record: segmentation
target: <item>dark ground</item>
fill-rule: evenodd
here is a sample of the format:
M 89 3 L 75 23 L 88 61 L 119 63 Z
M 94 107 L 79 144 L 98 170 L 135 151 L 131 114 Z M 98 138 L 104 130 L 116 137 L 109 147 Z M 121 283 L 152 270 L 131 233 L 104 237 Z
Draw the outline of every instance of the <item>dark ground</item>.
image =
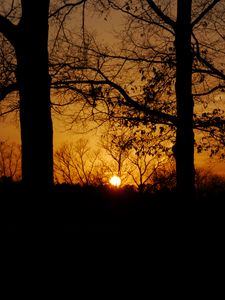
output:
M 204 193 L 198 197 L 198 200 L 192 201 L 185 199 L 185 193 L 183 199 L 177 199 L 174 191 L 159 191 L 154 193 L 150 191 L 143 193 L 134 192 L 131 187 L 124 189 L 111 189 L 104 187 L 99 188 L 61 185 L 62 186 L 56 186 L 53 192 L 45 195 L 41 194 L 37 191 L 30 193 L 24 192 L 18 184 L 12 184 L 0 188 L 1 206 L 1 218 L 3 222 L 3 227 L 5 232 L 30 233 L 40 233 L 44 234 L 64 232 L 84 233 L 89 232 L 120 233 L 134 233 L 169 234 L 174 233 L 182 235 L 186 233 L 197 235 L 206 235 L 215 232 L 223 231 L 224 225 L 224 205 L 225 197 L 224 193 Z

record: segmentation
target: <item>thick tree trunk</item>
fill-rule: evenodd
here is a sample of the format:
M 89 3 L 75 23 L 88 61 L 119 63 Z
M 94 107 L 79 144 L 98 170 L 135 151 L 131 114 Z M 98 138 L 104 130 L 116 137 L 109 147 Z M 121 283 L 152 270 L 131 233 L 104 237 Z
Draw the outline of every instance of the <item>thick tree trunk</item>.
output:
M 193 199 L 195 194 L 195 179 L 194 156 L 194 143 L 193 120 L 193 111 L 194 107 L 192 93 L 192 66 L 191 37 L 191 16 L 192 0 L 178 0 L 176 30 L 176 42 L 175 40 L 177 62 L 176 81 L 177 112 L 177 119 L 178 117 L 176 140 L 175 153 L 176 161 L 177 183 L 177 188 L 179 196 L 186 197 L 187 201 Z
M 49 0 L 36 1 L 22 0 L 22 15 L 21 20 L 17 28 L 17 36 L 15 46 L 17 61 L 17 79 L 19 87 L 20 99 L 20 120 L 21 130 L 22 152 L 22 179 L 25 186 L 30 189 L 42 190 L 51 188 L 53 184 L 53 138 L 51 114 L 50 101 L 50 84 L 48 68 L 48 20 Z

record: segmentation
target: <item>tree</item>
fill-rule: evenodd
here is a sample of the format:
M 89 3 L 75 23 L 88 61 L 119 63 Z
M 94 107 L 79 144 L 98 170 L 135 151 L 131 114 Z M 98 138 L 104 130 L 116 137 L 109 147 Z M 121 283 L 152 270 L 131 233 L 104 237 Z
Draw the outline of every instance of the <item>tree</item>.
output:
M 70 184 L 91 185 L 98 185 L 103 183 L 104 177 L 104 169 L 100 159 L 100 151 L 95 151 L 91 152 L 88 144 L 88 140 L 84 139 L 80 139 L 74 144 L 65 144 L 60 147 L 55 153 L 55 160 L 54 164 L 55 168 L 55 175 L 58 182 L 64 182 Z
M 105 151 L 108 158 L 107 161 L 108 171 L 111 176 L 115 175 L 121 178 L 122 185 L 127 181 L 130 168 L 128 162 L 129 157 L 132 146 L 133 140 L 132 141 L 133 136 L 123 129 L 119 128 L 112 123 L 110 123 L 108 130 L 102 135 L 101 140 L 101 146 Z
M 21 172 L 20 165 L 21 161 L 20 150 L 19 146 L 13 143 L 9 143 L 6 141 L 1 141 L 0 144 L 0 178 L 11 178 L 11 180 L 16 181 L 20 179 L 21 177 Z
M 50 79 L 48 71 L 48 16 L 50 0 L 44 1 L 39 1 L 37 5 L 27 0 L 21 0 L 21 16 L 19 22 L 15 25 L 6 17 L 0 15 L 0 31 L 15 49 L 17 63 L 16 72 L 16 84 L 19 91 L 20 101 L 20 121 L 22 149 L 22 177 L 25 187 L 33 190 L 37 185 L 45 190 L 49 190 L 53 183 L 53 155 L 52 126 L 50 102 Z
M 203 17 L 219 2 L 218 0 L 212 1 L 192 22 L 192 1 L 185 1 L 177 0 L 177 17 L 175 29 L 176 68 L 176 91 L 177 113 L 177 130 L 175 150 L 176 162 L 177 187 L 180 194 L 185 191 L 189 199 L 193 199 L 195 195 L 195 178 L 194 155 L 194 107 L 192 87 L 193 59 L 195 55 L 192 48 L 192 42 L 191 38 L 193 34 L 193 27 L 200 22 Z
M 157 171 L 168 163 L 170 157 L 172 156 L 169 144 L 168 133 L 161 128 L 157 129 L 152 127 L 152 131 L 148 131 L 145 126 L 141 126 L 129 128 L 125 128 L 117 123 L 113 122 L 110 126 L 106 134 L 103 135 L 101 145 L 106 151 L 108 158 L 109 156 L 108 164 L 109 166 L 111 160 L 115 163 L 111 168 L 112 175 L 115 174 L 121 178 L 123 186 L 126 183 L 133 184 L 137 187 L 139 191 L 143 191 L 147 185 L 153 183 L 152 178 Z M 159 140 L 159 132 L 162 134 Z
M 193 59 L 191 45 L 191 41 L 192 27 L 191 23 L 192 7 L 192 1 L 187 1 L 177 0 L 177 17 L 175 27 L 175 37 L 176 59 L 176 95 L 177 119 L 176 142 L 175 147 L 176 169 L 177 186 L 178 192 L 181 195 L 185 193 L 188 200 L 193 199 L 195 195 L 195 178 L 194 155 L 194 141 L 193 120 L 194 106 L 192 94 L 192 65 Z
M 175 5 L 172 0 L 161 7 L 156 1 L 148 0 L 146 1 L 141 1 L 142 9 L 142 13 L 138 13 L 138 4 L 128 0 L 125 5 L 108 1 L 109 4 L 116 9 L 122 11 L 134 20 L 138 20 L 135 24 L 140 26 L 145 22 L 152 27 L 152 24 L 157 27 L 160 31 L 165 30 L 162 36 L 169 45 L 169 53 L 166 49 L 167 45 L 163 48 L 162 43 L 157 48 L 157 40 L 158 36 L 151 33 L 153 41 L 146 45 L 139 46 L 142 54 L 146 48 L 152 53 L 154 58 L 149 57 L 149 64 L 160 63 L 160 58 L 157 62 L 157 57 L 163 57 L 163 62 L 175 67 L 175 73 L 176 81 L 175 85 L 176 95 L 176 121 L 172 123 L 176 126 L 176 143 L 174 147 L 174 152 L 176 160 L 177 188 L 180 195 L 185 191 L 188 200 L 194 197 L 195 184 L 194 151 L 194 106 L 192 92 L 193 59 L 197 57 L 193 54 L 192 35 L 197 39 L 193 32 L 193 28 L 210 12 L 219 1 L 212 1 L 209 5 L 202 3 L 197 7 L 203 10 L 199 12 L 195 12 L 196 16 L 192 22 L 193 9 L 191 1 L 177 1 L 177 11 L 174 18 Z M 131 37 L 134 47 L 131 51 L 136 60 L 140 60 L 136 51 L 138 43 Z M 174 47 L 170 38 L 171 35 L 174 36 Z M 150 10 L 145 6 L 144 2 L 148 3 Z M 173 12 L 169 17 L 169 8 Z M 132 27 L 132 21 L 127 25 Z M 176 51 L 172 54 L 173 48 Z M 175 55 L 175 60 L 172 56 Z
M 144 129 L 139 131 L 140 134 L 135 136 L 133 144 L 133 151 L 131 151 L 129 158 L 132 167 L 129 173 L 132 178 L 134 182 L 137 186 L 139 191 L 143 192 L 147 186 L 147 185 L 152 186 L 154 185 L 154 179 L 159 171 L 164 166 L 168 165 L 169 159 L 171 155 L 170 147 L 168 147 L 168 141 L 165 133 L 166 139 L 164 142 L 162 135 L 160 139 L 158 137 L 158 133 L 154 132 L 146 132 Z
M 70 12 L 76 6 L 86 2 L 86 0 L 68 3 L 61 1 L 57 5 L 52 1 L 55 10 L 51 12 L 51 16 L 49 16 L 49 12 L 50 0 L 42 0 L 35 4 L 31 1 L 27 0 L 11 1 L 6 10 L 5 14 L 0 15 L 0 31 L 3 35 L 3 45 L 9 42 L 14 50 L 16 61 L 13 59 L 8 61 L 11 67 L 4 75 L 4 81 L 1 85 L 0 100 L 4 99 L 9 94 L 15 91 L 19 91 L 19 103 L 20 121 L 22 152 L 22 180 L 25 187 L 32 190 L 38 186 L 38 190 L 50 190 L 53 184 L 53 134 L 51 114 L 50 87 L 51 81 L 49 73 L 49 57 L 48 53 L 49 39 L 49 17 L 54 17 L 60 22 L 60 28 L 62 28 L 63 22 L 66 18 L 67 12 L 61 20 L 62 13 L 69 8 Z M 7 62 L 8 56 L 4 53 L 2 56 L 4 60 L 3 62 Z M 15 109 L 14 107 L 7 112 L 9 112 Z
M 194 113 L 194 101 L 199 104 L 199 98 L 216 90 L 221 90 L 223 84 L 219 84 L 211 89 L 205 90 L 206 85 L 213 83 L 212 78 L 219 77 L 224 80 L 223 72 L 221 72 L 210 63 L 211 58 L 205 55 L 210 48 L 201 37 L 200 30 L 205 26 L 205 20 L 210 13 L 214 11 L 216 6 L 220 3 L 223 9 L 223 4 L 220 0 L 195 2 L 193 6 L 191 1 L 157 1 L 147 0 L 149 1 L 101 1 L 104 6 L 106 2 L 116 10 L 125 14 L 129 17 L 124 37 L 123 50 L 118 53 L 110 54 L 103 51 L 89 49 L 90 57 L 96 57 L 99 52 L 97 63 L 88 68 L 91 73 L 95 75 L 95 79 L 83 80 L 84 84 L 89 85 L 91 91 L 90 95 L 86 94 L 90 104 L 99 112 L 99 108 L 106 101 L 105 110 L 111 118 L 123 118 L 125 123 L 131 122 L 135 123 L 140 122 L 147 124 L 152 123 L 165 124 L 176 128 L 176 142 L 173 148 L 176 160 L 177 178 L 177 189 L 180 195 L 185 191 L 187 199 L 192 199 L 195 193 L 194 140 L 194 129 L 208 131 L 211 135 L 219 130 L 221 139 L 223 143 L 224 125 L 224 116 L 218 109 L 213 111 L 213 115 Z M 134 80 L 123 84 L 124 79 L 122 70 L 126 70 L 128 74 L 139 70 L 141 74 L 140 79 L 136 76 L 138 81 L 147 82 L 143 87 L 144 95 L 138 94 L 133 85 Z M 62 84 L 67 88 L 71 85 L 82 84 L 82 78 L 73 80 L 69 79 Z M 115 61 L 114 65 L 114 75 L 106 70 L 110 59 Z M 170 102 L 171 96 L 175 92 L 176 102 Z M 222 33 L 215 28 L 217 35 L 221 37 Z M 143 41 L 138 42 L 140 37 L 144 36 Z M 137 30 L 136 36 L 131 30 Z M 158 101 L 163 97 L 167 99 L 163 101 Z M 104 88 L 96 88 L 101 84 Z M 159 89 L 160 84 L 164 89 Z M 91 74 L 88 78 L 94 78 Z M 194 90 L 196 91 L 193 99 Z M 205 77 L 209 75 L 210 79 Z M 88 69 L 87 65 L 84 69 Z
M 225 181 L 223 176 L 218 176 L 220 175 L 213 174 L 212 170 L 208 169 L 197 169 L 196 176 L 196 188 L 199 199 L 209 200 L 212 201 L 216 201 L 216 200 L 220 201 L 224 198 L 225 186 Z

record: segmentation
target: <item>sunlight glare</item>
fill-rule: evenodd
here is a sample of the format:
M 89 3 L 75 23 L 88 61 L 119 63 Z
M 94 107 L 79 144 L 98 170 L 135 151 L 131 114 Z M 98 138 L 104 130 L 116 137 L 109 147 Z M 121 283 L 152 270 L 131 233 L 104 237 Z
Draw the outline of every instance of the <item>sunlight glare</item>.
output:
M 119 177 L 115 175 L 111 177 L 109 181 L 111 185 L 116 186 L 114 187 L 119 187 L 121 183 L 121 181 L 120 177 Z

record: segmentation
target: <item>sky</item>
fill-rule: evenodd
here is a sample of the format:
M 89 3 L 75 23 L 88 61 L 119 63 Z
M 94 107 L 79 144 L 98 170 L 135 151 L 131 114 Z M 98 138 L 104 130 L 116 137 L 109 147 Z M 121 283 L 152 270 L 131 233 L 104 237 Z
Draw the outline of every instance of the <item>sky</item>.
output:
M 113 38 L 113 34 L 120 26 L 122 22 L 121 18 L 115 12 L 105 15 L 98 14 L 91 12 L 87 11 L 85 14 L 85 18 L 88 30 L 93 31 L 96 36 L 97 40 L 101 43 L 114 44 L 112 43 L 116 42 Z M 14 115 L 9 115 L 3 119 L 0 118 L 0 140 L 6 140 L 9 142 L 13 142 L 20 143 L 20 131 L 19 118 L 18 114 L 12 114 Z M 54 144 L 55 148 L 59 147 L 63 143 L 67 143 L 74 140 L 79 139 L 81 136 L 75 129 L 71 131 L 66 128 L 63 121 L 58 118 L 53 118 L 54 140 Z M 78 12 L 78 17 L 73 21 L 72 19 L 72 26 L 79 29 L 82 22 Z M 90 138 L 90 136 L 93 136 L 93 132 L 85 134 L 85 137 Z M 10 3 L 11 3 L 11 0 L 6 0 Z M 6 2 L 4 0 L 4 5 Z
M 117 42 L 112 39 L 113 33 L 118 30 L 123 21 L 115 12 L 105 18 L 105 15 L 101 16 L 99 15 L 87 14 L 86 16 L 88 23 L 89 28 L 95 28 L 94 30 L 98 38 L 102 42 L 113 43 Z M 20 143 L 20 132 L 18 115 L 13 115 L 12 117 L 10 116 L 3 120 L 0 120 L 0 140 L 6 140 L 12 142 Z M 63 122 L 58 119 L 53 119 L 54 133 L 54 148 L 57 149 L 61 144 L 70 142 L 80 138 L 81 135 L 65 129 Z M 200 155 L 195 158 L 196 162 L 196 166 L 205 167 L 210 168 L 211 171 L 217 174 L 225 176 L 225 162 L 221 161 L 217 159 L 210 159 L 204 155 Z M 91 132 L 85 136 L 90 139 L 93 135 L 93 132 Z

